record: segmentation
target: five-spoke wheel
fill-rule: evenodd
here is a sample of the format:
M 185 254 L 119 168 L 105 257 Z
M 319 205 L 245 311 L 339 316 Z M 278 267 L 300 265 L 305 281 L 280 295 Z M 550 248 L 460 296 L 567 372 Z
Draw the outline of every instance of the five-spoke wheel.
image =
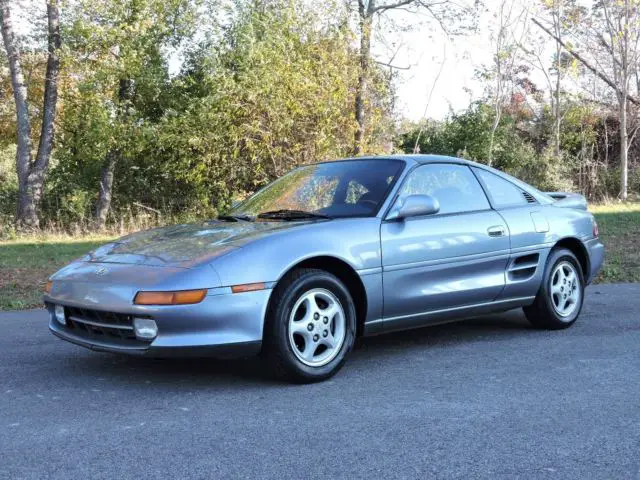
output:
M 581 294 L 578 277 L 575 266 L 570 261 L 562 261 L 554 270 L 551 276 L 550 292 L 554 309 L 561 317 L 565 318 L 571 315 L 579 305 Z
M 356 325 L 355 307 L 349 291 L 340 279 L 325 271 L 314 269 L 301 269 L 293 272 L 280 282 L 273 294 L 266 326 L 264 350 L 277 373 L 295 381 L 308 382 L 326 379 L 335 373 L 342 365 L 354 342 Z
M 325 289 L 317 288 L 303 293 L 293 307 L 289 320 L 289 338 L 291 347 L 294 353 L 300 361 L 307 365 L 315 367 L 325 365 L 331 361 L 339 352 L 345 337 L 345 314 L 339 300 L 333 293 Z
M 559 329 L 566 328 L 574 323 L 581 311 L 584 295 L 584 281 L 582 267 L 573 253 L 565 248 L 555 248 L 549 255 L 543 275 L 542 284 L 534 302 L 531 306 L 525 307 L 524 311 L 529 321 L 536 327 L 550 329 Z

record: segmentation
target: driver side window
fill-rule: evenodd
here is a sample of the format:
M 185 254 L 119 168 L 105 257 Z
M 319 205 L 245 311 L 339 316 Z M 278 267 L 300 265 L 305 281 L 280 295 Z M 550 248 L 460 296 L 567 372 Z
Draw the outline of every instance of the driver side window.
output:
M 428 164 L 419 167 L 409 174 L 399 193 L 403 197 L 416 194 L 428 195 L 437 199 L 440 204 L 439 214 L 449 214 L 485 210 L 490 209 L 490 205 L 482 188 L 470 169 L 466 165 L 443 164 Z

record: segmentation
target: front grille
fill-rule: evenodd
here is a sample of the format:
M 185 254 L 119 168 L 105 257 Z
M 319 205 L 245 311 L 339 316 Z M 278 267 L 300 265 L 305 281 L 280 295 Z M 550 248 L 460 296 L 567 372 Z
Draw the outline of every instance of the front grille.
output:
M 105 343 L 113 343 L 119 345 L 138 346 L 147 344 L 148 343 L 137 339 L 134 332 L 133 319 L 131 315 L 73 307 L 65 307 L 67 329 L 75 335 L 91 340 L 98 340 Z

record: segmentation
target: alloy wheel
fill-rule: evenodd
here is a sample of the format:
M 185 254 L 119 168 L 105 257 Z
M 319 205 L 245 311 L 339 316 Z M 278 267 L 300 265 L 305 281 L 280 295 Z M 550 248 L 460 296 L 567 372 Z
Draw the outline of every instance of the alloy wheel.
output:
M 579 306 L 582 295 L 580 281 L 575 267 L 571 262 L 565 261 L 561 261 L 555 268 L 551 276 L 550 284 L 551 302 L 556 313 L 562 318 L 570 317 Z
M 318 367 L 328 364 L 337 356 L 344 342 L 346 334 L 346 320 L 344 310 L 339 300 L 331 291 L 320 288 L 316 288 L 303 293 L 296 302 L 291 312 L 288 324 L 289 342 L 295 356 L 307 366 Z

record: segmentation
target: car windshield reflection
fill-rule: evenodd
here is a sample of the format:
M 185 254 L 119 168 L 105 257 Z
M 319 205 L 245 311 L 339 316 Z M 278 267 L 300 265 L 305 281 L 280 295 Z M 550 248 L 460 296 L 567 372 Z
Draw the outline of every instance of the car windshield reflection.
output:
M 229 211 L 223 218 L 249 218 L 274 219 L 329 218 L 371 216 L 375 215 L 389 192 L 391 186 L 402 170 L 403 162 L 398 160 L 384 159 L 330 162 L 301 167 L 272 183 Z

